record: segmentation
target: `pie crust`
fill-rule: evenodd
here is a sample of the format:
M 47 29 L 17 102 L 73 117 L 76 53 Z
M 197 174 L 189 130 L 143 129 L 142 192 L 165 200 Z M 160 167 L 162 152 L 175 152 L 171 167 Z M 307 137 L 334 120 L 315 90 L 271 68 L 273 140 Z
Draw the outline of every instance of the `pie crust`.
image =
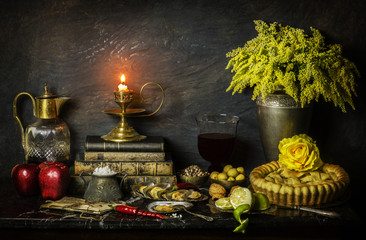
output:
M 286 168 L 277 161 L 273 161 L 256 168 L 251 172 L 249 178 L 254 191 L 266 194 L 272 204 L 275 204 L 283 206 L 310 206 L 327 204 L 340 198 L 345 193 L 350 181 L 348 174 L 343 168 L 338 165 L 328 164 L 326 163 L 316 171 L 300 172 L 293 171 Z

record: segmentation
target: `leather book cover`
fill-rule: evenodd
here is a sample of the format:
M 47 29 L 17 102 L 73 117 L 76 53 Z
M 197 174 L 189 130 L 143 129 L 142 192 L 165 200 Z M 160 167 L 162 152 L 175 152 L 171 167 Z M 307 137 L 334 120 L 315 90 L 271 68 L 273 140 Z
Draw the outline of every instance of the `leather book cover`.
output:
M 100 136 L 93 136 L 87 135 L 85 143 L 85 151 L 102 152 L 164 152 L 164 138 L 159 136 L 149 136 L 145 139 L 141 141 L 129 142 L 117 142 L 107 141 L 103 140 Z
M 84 157 L 85 161 L 165 161 L 165 152 L 92 152 L 88 151 L 90 152 L 85 152 Z

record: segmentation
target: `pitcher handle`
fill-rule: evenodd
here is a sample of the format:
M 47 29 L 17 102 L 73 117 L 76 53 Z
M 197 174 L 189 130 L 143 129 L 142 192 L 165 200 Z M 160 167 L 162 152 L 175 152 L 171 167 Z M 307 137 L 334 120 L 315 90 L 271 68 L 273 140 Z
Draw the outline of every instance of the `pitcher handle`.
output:
M 159 87 L 162 93 L 162 98 L 160 104 L 157 109 L 153 112 L 148 114 L 142 115 L 138 115 L 138 117 L 144 117 L 151 116 L 157 113 L 161 108 L 164 102 L 165 98 L 165 94 L 164 90 L 160 84 L 153 82 L 149 82 L 147 83 L 146 83 L 142 86 L 140 90 L 140 94 L 142 101 L 144 101 L 143 94 L 142 96 L 143 89 L 147 86 L 151 84 L 153 84 Z
M 123 171 L 119 172 L 123 174 L 120 184 L 120 189 L 123 189 L 124 183 L 127 176 L 128 175 L 126 171 L 125 170 L 121 170 Z
M 87 186 L 87 182 L 85 178 L 83 177 L 88 175 L 84 175 L 84 171 L 82 171 L 79 175 L 80 179 L 81 178 L 83 182 L 83 188 L 86 188 Z
M 36 116 L 36 102 L 34 98 L 30 93 L 26 92 L 22 92 L 18 94 L 17 94 L 14 99 L 13 102 L 13 116 L 17 121 L 20 127 L 21 133 L 22 144 L 24 151 L 25 149 L 25 142 L 24 129 L 20 119 L 18 115 L 17 108 L 17 102 L 19 97 L 23 95 L 26 95 L 30 97 L 32 101 L 33 107 L 33 115 Z

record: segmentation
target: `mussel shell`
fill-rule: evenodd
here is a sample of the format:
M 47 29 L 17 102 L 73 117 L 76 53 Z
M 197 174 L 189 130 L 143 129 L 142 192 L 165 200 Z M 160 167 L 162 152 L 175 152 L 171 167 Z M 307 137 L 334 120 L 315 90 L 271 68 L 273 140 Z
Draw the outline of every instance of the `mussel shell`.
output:
M 170 185 L 169 183 L 159 183 L 147 188 L 146 187 L 146 191 L 144 188 L 144 194 L 147 198 L 156 199 L 154 200 L 159 200 L 159 192 L 162 192 L 166 190 Z
M 151 198 L 149 194 L 149 193 L 151 190 L 152 189 L 156 186 L 154 185 L 150 186 L 149 186 L 143 189 L 142 193 L 145 198 Z
M 186 195 L 186 201 L 202 201 L 208 199 L 208 196 L 205 195 L 198 191 L 191 189 L 190 189 Z
M 165 190 L 160 191 L 157 193 L 159 201 L 160 200 L 167 200 L 166 195 L 167 193 L 171 192 L 173 187 L 171 185 L 170 187 L 163 189 Z
M 156 202 L 152 202 L 149 204 L 147 206 L 148 211 L 152 212 L 161 213 L 171 213 L 175 212 L 182 211 L 182 210 L 183 209 L 178 207 L 180 206 L 183 206 L 187 208 L 188 209 L 192 207 L 193 205 L 193 204 L 189 202 L 179 201 L 154 201 Z M 165 205 L 163 206 L 169 205 L 167 206 L 172 205 L 173 207 L 173 211 L 166 212 L 164 211 L 159 211 L 155 210 L 155 207 L 161 205 Z M 179 206 L 177 207 L 175 209 L 174 206 L 175 206 Z
M 134 196 L 138 196 L 147 199 L 167 201 L 190 201 L 188 202 L 197 201 L 202 201 L 208 199 L 208 196 L 201 193 L 195 190 L 191 189 L 187 190 L 188 189 L 182 189 L 173 191 L 173 187 L 171 183 L 160 183 L 146 182 L 142 182 L 131 186 L 132 194 Z M 161 188 L 157 190 L 156 187 Z
M 174 201 L 186 201 L 186 196 L 189 192 L 189 191 L 185 189 L 180 189 L 182 190 L 177 190 L 172 192 L 168 192 L 166 195 L 167 200 Z
M 154 185 L 154 183 L 152 182 L 142 182 L 131 186 L 131 191 L 132 195 L 136 196 L 145 197 L 144 192 L 143 190 Z

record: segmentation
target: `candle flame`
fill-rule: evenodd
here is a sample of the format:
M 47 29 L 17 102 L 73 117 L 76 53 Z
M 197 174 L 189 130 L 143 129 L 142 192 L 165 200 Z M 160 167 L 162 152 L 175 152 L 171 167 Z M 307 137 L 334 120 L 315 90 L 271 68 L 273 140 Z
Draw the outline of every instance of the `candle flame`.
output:
M 127 89 L 127 85 L 123 84 L 125 83 L 125 76 L 123 73 L 121 77 L 121 82 L 118 86 L 118 91 L 128 90 Z

